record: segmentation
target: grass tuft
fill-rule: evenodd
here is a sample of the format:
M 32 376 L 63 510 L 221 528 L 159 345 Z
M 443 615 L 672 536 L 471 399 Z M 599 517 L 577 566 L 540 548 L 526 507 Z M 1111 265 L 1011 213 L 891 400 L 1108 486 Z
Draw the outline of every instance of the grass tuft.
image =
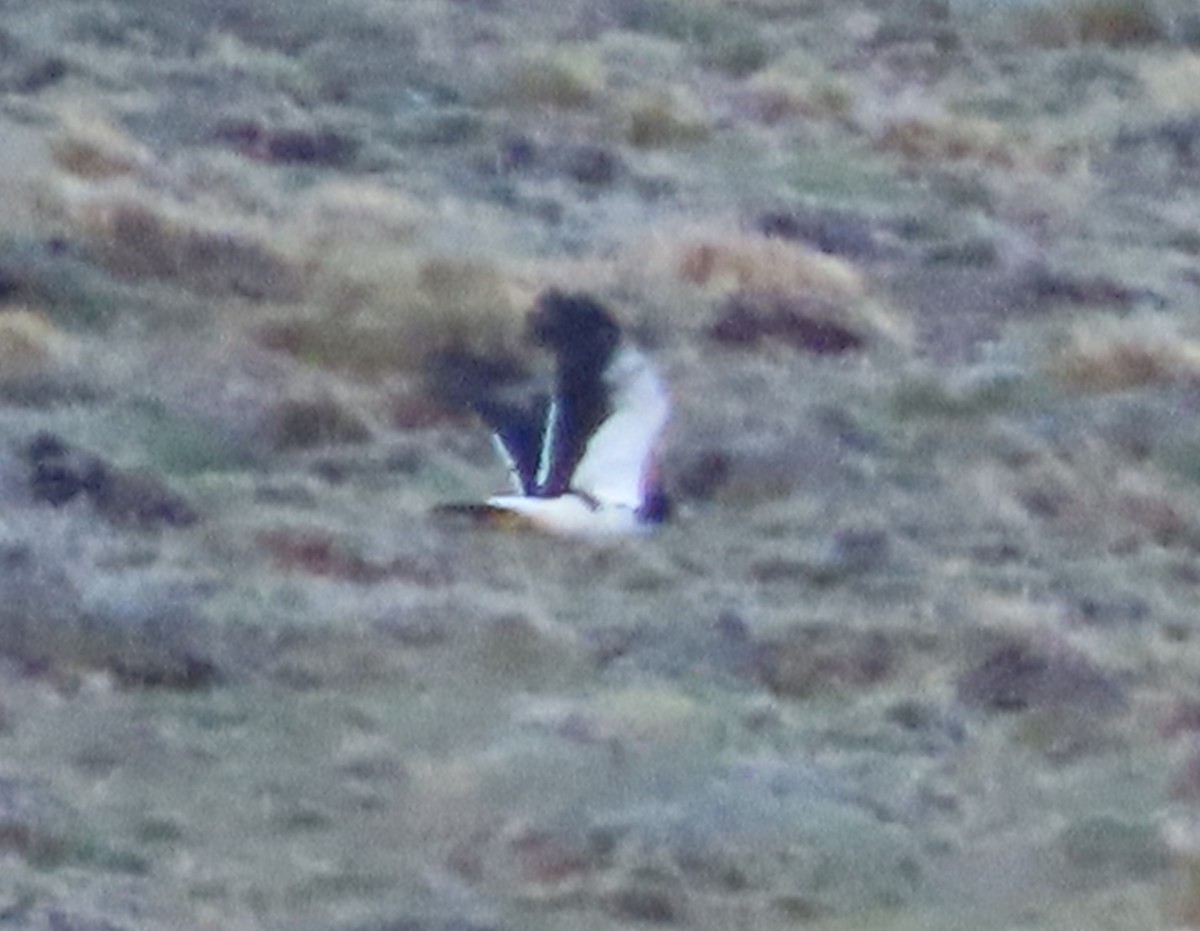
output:
M 754 19 L 743 11 L 718 3 L 701 0 L 630 0 L 623 5 L 620 22 L 627 29 L 668 37 L 697 50 L 701 63 L 727 72 L 736 76 L 744 76 L 762 68 L 769 59 L 769 50 Z
M 596 57 L 582 49 L 556 48 L 552 50 L 527 54 L 510 67 L 502 82 L 502 98 L 505 103 L 521 106 L 549 107 L 570 109 L 586 107 L 596 99 L 604 84 L 604 72 Z
M 42 314 L 27 308 L 0 308 L 0 384 L 9 385 L 13 383 L 41 379 L 52 374 L 63 364 L 77 356 L 78 349 L 70 338 L 58 329 Z
M 67 115 L 51 148 L 60 172 L 47 178 L 36 199 L 36 209 L 50 233 L 80 240 L 95 261 L 116 276 L 129 280 L 165 279 L 201 294 L 245 296 L 253 299 L 294 300 L 299 295 L 303 277 L 295 259 L 280 246 L 270 222 L 234 207 L 213 191 L 202 190 L 178 177 L 112 124 L 99 117 L 81 118 Z
M 889 121 L 876 141 L 876 147 L 883 150 L 895 152 L 912 161 L 967 161 L 1005 168 L 1014 168 L 1024 159 L 1019 142 L 1003 126 L 988 120 L 947 115 L 926 117 L 913 116 Z
M 438 356 L 450 353 L 492 356 L 518 353 L 525 305 L 522 290 L 495 266 L 482 260 L 401 255 L 388 251 L 363 249 L 352 255 L 333 257 L 314 273 L 314 302 L 303 311 L 292 312 L 264 326 L 261 337 L 267 345 L 288 351 L 310 364 L 372 378 L 398 372 L 418 371 Z
M 628 143 L 641 149 L 658 149 L 698 143 L 708 138 L 710 131 L 708 120 L 698 102 L 683 94 L 677 93 L 659 93 L 636 98 L 626 105 L 626 121 L 625 136 Z
M 1048 359 L 1048 375 L 1069 390 L 1089 394 L 1103 394 L 1132 389 L 1147 385 L 1184 381 L 1192 383 L 1200 381 L 1200 341 L 1182 335 L 1154 321 L 1137 320 L 1103 321 L 1089 320 L 1077 325 Z
M 61 130 L 50 142 L 51 155 L 57 166 L 70 175 L 82 178 L 97 180 L 132 174 L 145 169 L 153 163 L 153 157 L 149 150 L 134 140 L 111 122 L 97 115 L 70 110 L 61 115 Z
M 1118 48 L 1141 46 L 1168 40 L 1169 26 L 1153 0 L 1075 0 L 1064 4 L 1049 4 L 1020 12 L 1019 30 L 1023 38 L 1032 45 L 1043 47 L 1067 47 L 1075 45 L 1102 45 Z
M 701 236 L 668 245 L 668 255 L 678 279 L 721 294 L 736 291 L 778 292 L 809 291 L 835 299 L 854 299 L 862 296 L 865 290 L 864 282 L 855 268 L 842 259 L 816 251 L 798 243 L 747 234 L 734 233 L 723 236 Z
M 129 185 L 97 190 L 69 181 L 58 185 L 49 199 L 43 199 L 44 215 L 54 224 L 83 240 L 92 256 L 113 275 L 130 280 L 165 279 L 201 294 L 239 296 L 257 300 L 297 300 L 302 290 L 302 270 L 271 236 L 264 225 L 195 205 L 186 205 Z

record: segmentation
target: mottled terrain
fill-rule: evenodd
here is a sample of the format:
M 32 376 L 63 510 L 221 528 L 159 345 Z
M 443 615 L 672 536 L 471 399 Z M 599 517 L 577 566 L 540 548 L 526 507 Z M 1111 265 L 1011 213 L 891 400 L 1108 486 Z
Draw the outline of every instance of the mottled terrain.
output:
M 0 20 L 0 884 L 0 925 L 42 931 L 209 928 L 464 931 L 535 929 L 1137 929 L 1200 926 L 1200 150 L 1200 18 L 1189 3 L 749 0 L 295 0 L 279 3 L 11 0 Z M 505 482 L 485 434 L 461 403 L 473 390 L 545 377 L 545 361 L 522 340 L 525 310 L 551 286 L 593 293 L 660 362 L 676 400 L 664 464 L 677 515 L 658 535 L 603 546 L 460 526 L 431 513 L 444 502 L 481 500 Z

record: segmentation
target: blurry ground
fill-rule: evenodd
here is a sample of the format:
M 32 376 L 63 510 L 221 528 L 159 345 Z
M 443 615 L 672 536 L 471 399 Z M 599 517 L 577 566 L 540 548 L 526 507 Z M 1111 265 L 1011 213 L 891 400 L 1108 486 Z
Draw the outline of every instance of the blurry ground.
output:
M 1195 807 L 1200 778 L 1200 23 L 1190 3 L 706 0 L 294 0 L 284 3 L 10 1 L 0 30 L 0 924 L 17 929 L 423 929 L 1144 928 L 1200 925 Z M 604 547 L 449 526 L 429 515 L 436 503 L 477 500 L 504 483 L 485 436 L 454 404 L 445 359 L 492 358 L 495 379 L 539 369 L 519 337 L 531 298 L 548 286 L 587 289 L 609 303 L 662 364 L 677 399 L 666 464 L 679 518 L 655 537 Z

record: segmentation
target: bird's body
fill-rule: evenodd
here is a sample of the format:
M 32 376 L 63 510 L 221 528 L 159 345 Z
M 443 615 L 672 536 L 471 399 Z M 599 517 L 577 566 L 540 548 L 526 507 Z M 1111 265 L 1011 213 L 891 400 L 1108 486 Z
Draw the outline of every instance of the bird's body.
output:
M 649 358 L 637 348 L 621 342 L 619 327 L 603 307 L 588 297 L 551 291 L 540 300 L 532 319 L 532 337 L 555 354 L 557 364 L 553 395 L 528 409 L 483 401 L 475 407 L 492 429 L 494 444 L 508 465 L 514 493 L 490 497 L 484 507 L 467 508 L 480 516 L 512 516 L 538 529 L 570 536 L 608 537 L 644 532 L 663 520 L 668 509 L 657 478 L 657 444 L 671 412 L 666 388 Z
M 565 536 L 606 538 L 647 532 L 654 525 L 640 520 L 636 510 L 618 505 L 599 505 L 574 492 L 567 492 L 559 496 L 546 498 L 511 495 L 492 496 L 487 501 L 487 505 L 517 518 L 516 527 L 526 522 L 529 527 Z

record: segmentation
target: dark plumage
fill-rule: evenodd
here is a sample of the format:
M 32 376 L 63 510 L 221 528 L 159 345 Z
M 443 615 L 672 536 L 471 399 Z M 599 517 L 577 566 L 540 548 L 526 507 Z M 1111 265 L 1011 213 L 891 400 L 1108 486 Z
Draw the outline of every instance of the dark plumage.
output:
M 620 327 L 600 304 L 588 296 L 551 290 L 540 298 L 531 316 L 530 330 L 533 340 L 551 351 L 556 356 L 555 409 L 552 429 L 551 466 L 540 478 L 536 495 L 553 498 L 569 490 L 570 481 L 592 434 L 611 412 L 608 386 L 604 383 L 603 376 L 620 342 Z

